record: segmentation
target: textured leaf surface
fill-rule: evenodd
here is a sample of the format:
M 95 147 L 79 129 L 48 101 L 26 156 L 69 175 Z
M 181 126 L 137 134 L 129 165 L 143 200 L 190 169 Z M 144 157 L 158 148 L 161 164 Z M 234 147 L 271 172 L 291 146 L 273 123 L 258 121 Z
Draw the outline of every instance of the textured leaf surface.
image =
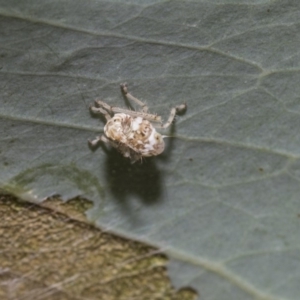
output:
M 300 261 L 299 241 L 300 214 L 300 153 L 299 56 L 300 34 L 299 25 L 300 3 L 296 1 L 228 1 L 193 2 L 189 1 L 123 1 L 9 1 L 0 0 L 1 35 L 0 52 L 1 113 L 0 180 L 2 187 L 32 200 L 39 200 L 54 194 L 60 194 L 66 199 L 80 194 L 94 201 L 95 206 L 88 214 L 89 218 L 105 228 L 161 246 L 173 259 L 169 269 L 176 286 L 190 285 L 198 289 L 203 299 L 215 300 L 266 299 L 299 299 Z M 146 100 L 152 111 L 167 117 L 169 108 L 185 101 L 188 105 L 188 113 L 178 118 L 164 155 L 156 159 L 148 159 L 142 164 L 131 165 L 117 153 L 100 148 L 94 153 L 87 147 L 87 140 L 103 130 L 103 122 L 90 116 L 88 106 L 97 96 L 114 105 L 125 105 L 118 86 L 123 81 L 128 81 L 132 93 L 138 98 Z
M 166 269 L 168 259 L 154 248 L 132 240 L 124 239 L 102 231 L 89 224 L 85 224 L 86 218 L 82 212 L 91 204 L 81 199 L 74 199 L 64 203 L 52 197 L 49 201 L 43 202 L 43 207 L 32 203 L 7 196 L 0 195 L 0 213 L 1 219 L 0 238 L 1 242 L 0 263 L 1 268 L 0 287 L 0 300 L 7 300 L 13 299 L 20 300 L 34 299 L 45 300 L 76 300 L 80 299 L 101 300 L 155 299 L 160 300 L 194 300 L 198 297 L 195 292 L 189 288 L 176 291 L 172 285 Z

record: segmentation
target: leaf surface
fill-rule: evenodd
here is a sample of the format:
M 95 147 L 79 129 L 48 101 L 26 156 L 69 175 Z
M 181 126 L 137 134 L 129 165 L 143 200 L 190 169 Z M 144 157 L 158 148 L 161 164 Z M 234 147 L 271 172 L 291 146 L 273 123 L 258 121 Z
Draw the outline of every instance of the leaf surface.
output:
M 0 52 L 1 116 L 0 181 L 3 188 L 30 200 L 40 201 L 47 196 L 58 194 L 67 199 L 80 195 L 94 201 L 94 208 L 88 212 L 88 217 L 103 228 L 159 246 L 173 258 L 169 268 L 175 286 L 190 285 L 197 289 L 203 299 L 218 300 L 262 299 L 275 300 L 283 299 L 294 300 L 299 299 L 300 255 L 299 249 L 300 209 L 300 155 L 299 54 L 300 34 L 299 25 L 300 3 L 291 0 L 283 1 L 153 1 L 32 1 L 26 2 L 1 0 L 0 5 Z M 128 82 L 131 92 L 149 105 L 151 111 L 162 115 L 165 120 L 172 106 L 185 102 L 189 105 L 186 114 L 178 117 L 171 131 L 164 155 L 133 165 L 113 150 L 102 148 L 93 153 L 86 142 L 103 131 L 103 121 L 91 116 L 88 107 L 97 97 L 112 105 L 125 106 L 118 85 L 124 81 Z

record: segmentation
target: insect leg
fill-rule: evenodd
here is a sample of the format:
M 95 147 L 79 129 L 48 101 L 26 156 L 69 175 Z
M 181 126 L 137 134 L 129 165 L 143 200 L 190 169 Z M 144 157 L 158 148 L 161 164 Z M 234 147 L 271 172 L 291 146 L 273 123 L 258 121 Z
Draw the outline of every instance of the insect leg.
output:
M 134 101 L 134 102 L 142 107 L 142 112 L 146 113 L 148 110 L 148 106 L 144 103 L 138 99 L 136 98 L 128 92 L 127 83 L 124 83 L 120 85 L 121 87 L 121 89 L 124 94 L 128 100 L 130 100 Z
M 183 112 L 187 108 L 186 104 L 181 104 L 176 106 L 171 109 L 169 117 L 166 123 L 156 127 L 163 128 L 168 128 L 170 126 L 174 119 L 177 113 Z

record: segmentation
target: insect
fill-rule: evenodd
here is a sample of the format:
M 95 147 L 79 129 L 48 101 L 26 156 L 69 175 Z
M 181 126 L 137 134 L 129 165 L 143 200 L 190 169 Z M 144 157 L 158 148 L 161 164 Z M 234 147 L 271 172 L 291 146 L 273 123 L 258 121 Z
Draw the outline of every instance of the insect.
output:
M 141 106 L 141 111 L 135 111 L 109 105 L 101 100 L 97 99 L 95 101 L 95 106 L 90 106 L 91 113 L 102 114 L 106 118 L 107 122 L 104 128 L 104 134 L 95 138 L 94 140 L 89 141 L 89 143 L 92 147 L 97 145 L 100 141 L 106 143 L 117 149 L 123 156 L 129 158 L 132 163 L 142 159 L 144 157 L 149 157 L 159 155 L 164 151 L 165 145 L 163 138 L 167 136 L 162 135 L 156 131 L 156 128 L 166 129 L 172 124 L 176 114 L 186 110 L 186 104 L 179 105 L 172 108 L 167 122 L 163 124 L 160 116 L 148 113 L 148 109 L 147 105 L 129 93 L 126 82 L 121 85 L 121 90 L 128 100 L 130 100 Z

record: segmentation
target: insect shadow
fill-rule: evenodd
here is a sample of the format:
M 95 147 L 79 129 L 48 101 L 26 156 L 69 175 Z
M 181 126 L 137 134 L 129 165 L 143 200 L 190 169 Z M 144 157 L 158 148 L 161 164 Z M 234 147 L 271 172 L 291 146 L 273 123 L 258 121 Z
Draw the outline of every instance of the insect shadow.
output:
M 162 172 L 156 167 L 155 158 L 151 158 L 143 159 L 143 161 L 132 164 L 129 159 L 122 157 L 116 149 L 112 148 L 106 150 L 107 156 L 105 164 L 106 180 L 112 194 L 121 202 L 123 202 L 131 196 L 135 196 L 141 199 L 144 203 L 149 204 L 157 202 L 161 199 L 162 191 Z
M 144 203 L 150 205 L 162 200 L 164 192 L 164 180 L 165 172 L 159 168 L 157 163 L 160 161 L 166 162 L 171 158 L 174 138 L 170 137 L 167 142 L 165 151 L 162 155 L 155 157 L 149 157 L 145 158 L 141 161 L 137 161 L 133 165 L 128 158 L 124 158 L 115 148 L 109 148 L 105 145 L 101 145 L 101 147 L 106 154 L 105 169 L 107 184 L 111 192 L 117 200 L 124 204 L 130 196 L 135 196 L 140 199 Z M 172 136 L 176 133 L 175 124 L 172 124 L 169 133 Z

